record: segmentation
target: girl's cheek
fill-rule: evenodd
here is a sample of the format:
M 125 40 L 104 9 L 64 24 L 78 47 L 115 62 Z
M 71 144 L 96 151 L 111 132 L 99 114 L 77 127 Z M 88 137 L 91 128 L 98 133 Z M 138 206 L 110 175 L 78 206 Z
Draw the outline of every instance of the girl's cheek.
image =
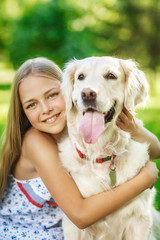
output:
M 57 99 L 56 103 L 55 101 L 54 103 L 56 107 L 60 109 L 65 110 L 66 106 L 65 102 L 63 98 L 64 97 L 59 97 L 61 98 Z
M 61 104 L 64 109 L 66 108 L 66 104 L 63 98 L 61 100 Z
M 26 115 L 29 121 L 32 122 L 36 120 L 36 114 L 32 112 L 28 112 L 27 114 L 26 112 Z
M 66 109 L 66 105 L 63 101 L 63 109 L 65 110 Z

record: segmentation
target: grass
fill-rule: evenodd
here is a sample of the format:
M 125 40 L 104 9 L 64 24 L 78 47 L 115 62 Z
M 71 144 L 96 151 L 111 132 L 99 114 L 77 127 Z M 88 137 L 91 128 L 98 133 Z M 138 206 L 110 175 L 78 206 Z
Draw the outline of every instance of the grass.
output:
M 1 137 L 4 128 L 7 116 L 8 109 L 10 96 L 10 91 L 9 89 L 5 90 L 0 88 L 0 135 Z
M 139 109 L 138 112 L 137 117 L 143 121 L 145 127 L 156 135 L 159 139 L 160 141 L 160 98 L 158 95 L 154 95 L 156 96 L 152 97 L 150 102 L 149 103 L 147 108 L 143 109 Z M 5 85 L 4 84 L 0 85 L 0 135 L 1 137 L 4 128 L 7 116 L 8 107 L 9 103 L 10 95 L 10 86 L 9 84 Z M 157 191 L 155 202 L 155 206 L 160 212 L 160 177 L 155 186 Z M 158 167 L 160 171 L 160 159 L 158 160 L 156 160 L 157 167 Z
M 145 127 L 157 136 L 160 141 L 160 138 L 160 102 L 160 98 L 158 95 L 153 97 L 152 96 L 151 100 L 148 105 L 148 108 L 143 109 L 139 109 L 138 112 L 137 116 L 138 118 L 143 120 L 144 126 Z M 156 209 L 160 211 L 160 172 L 159 174 L 159 178 L 155 185 L 157 193 L 156 192 L 155 205 Z M 159 159 L 155 161 L 158 168 L 160 171 L 160 159 Z

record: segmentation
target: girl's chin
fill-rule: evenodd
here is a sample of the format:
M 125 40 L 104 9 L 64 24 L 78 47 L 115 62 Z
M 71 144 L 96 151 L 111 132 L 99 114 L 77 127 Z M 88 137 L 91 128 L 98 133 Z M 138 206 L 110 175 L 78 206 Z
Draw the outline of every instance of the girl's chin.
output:
M 55 135 L 61 135 L 64 131 L 66 129 L 66 125 L 61 125 L 63 126 L 54 126 L 53 129 L 49 128 L 51 129 L 46 129 L 46 131 L 45 132 L 54 136 Z

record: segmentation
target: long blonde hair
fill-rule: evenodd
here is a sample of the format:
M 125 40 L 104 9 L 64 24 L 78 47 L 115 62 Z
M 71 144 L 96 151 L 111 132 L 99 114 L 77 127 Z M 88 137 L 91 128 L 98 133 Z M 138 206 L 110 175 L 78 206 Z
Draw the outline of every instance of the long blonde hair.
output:
M 16 73 L 12 86 L 10 103 L 7 120 L 6 127 L 4 131 L 1 151 L 0 162 L 0 197 L 1 197 L 6 187 L 8 180 L 8 175 L 13 173 L 14 168 L 16 163 L 20 156 L 21 152 L 22 143 L 24 135 L 31 125 L 24 113 L 19 96 L 19 86 L 23 79 L 29 75 L 46 75 L 51 77 L 60 81 L 62 80 L 62 72 L 56 64 L 51 61 L 47 59 L 42 57 L 37 57 L 39 58 L 30 59 L 23 63 L 20 67 Z

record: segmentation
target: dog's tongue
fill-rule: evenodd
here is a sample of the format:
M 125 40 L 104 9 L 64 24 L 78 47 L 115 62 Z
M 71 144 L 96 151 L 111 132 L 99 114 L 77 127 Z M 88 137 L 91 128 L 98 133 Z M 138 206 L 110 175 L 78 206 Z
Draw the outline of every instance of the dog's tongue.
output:
M 100 135 L 101 135 L 104 130 L 104 117 L 103 113 L 102 113 L 95 111 L 87 111 L 84 115 L 81 123 L 79 129 L 80 134 L 82 135 L 86 143 L 90 144 L 94 144 L 97 140 Z

